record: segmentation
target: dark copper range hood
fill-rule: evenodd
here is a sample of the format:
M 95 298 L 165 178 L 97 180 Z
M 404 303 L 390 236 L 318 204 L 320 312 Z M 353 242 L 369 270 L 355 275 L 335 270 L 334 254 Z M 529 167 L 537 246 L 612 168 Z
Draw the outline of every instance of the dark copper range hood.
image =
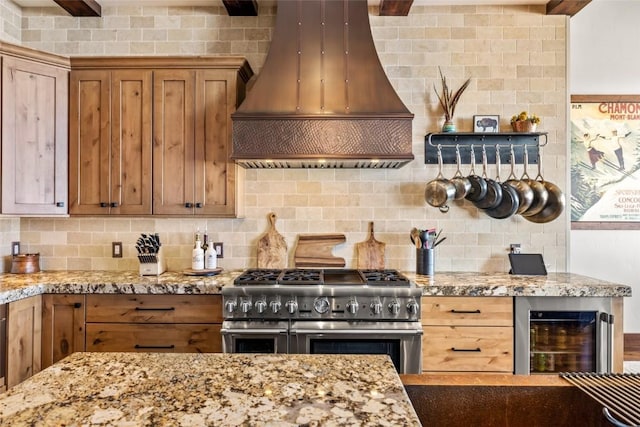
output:
M 413 160 L 412 147 L 412 116 L 393 89 L 379 61 L 372 38 L 366 0 L 279 0 L 277 6 L 276 26 L 266 61 L 255 83 L 244 101 L 233 115 L 233 159 L 246 168 L 398 168 Z

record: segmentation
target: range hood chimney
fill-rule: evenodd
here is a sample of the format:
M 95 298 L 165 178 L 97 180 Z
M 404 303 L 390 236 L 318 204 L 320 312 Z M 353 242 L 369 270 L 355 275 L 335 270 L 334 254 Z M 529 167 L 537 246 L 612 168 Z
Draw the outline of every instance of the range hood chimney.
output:
M 278 0 L 276 23 L 268 55 L 260 73 L 244 101 L 233 115 L 233 159 L 246 168 L 398 168 L 413 160 L 412 147 L 412 115 L 393 89 L 381 65 L 375 49 L 369 23 L 367 0 Z

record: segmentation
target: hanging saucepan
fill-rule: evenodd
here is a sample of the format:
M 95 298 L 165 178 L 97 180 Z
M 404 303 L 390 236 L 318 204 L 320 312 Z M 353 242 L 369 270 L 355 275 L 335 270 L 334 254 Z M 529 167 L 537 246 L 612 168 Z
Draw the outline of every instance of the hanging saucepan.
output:
M 502 196 L 502 189 L 499 182 L 492 179 L 488 179 L 486 174 L 487 164 L 487 159 L 485 146 L 483 145 L 482 149 L 483 169 L 483 173 L 482 178 L 484 178 L 487 184 L 487 191 L 484 197 L 474 202 L 475 206 L 481 209 L 488 209 L 495 208 L 500 203 Z
M 501 200 L 497 206 L 493 208 L 484 211 L 491 217 L 498 219 L 504 219 L 513 216 L 517 211 L 519 204 L 519 197 L 515 188 L 508 184 L 500 182 L 500 176 L 499 176 L 501 167 L 500 156 L 500 146 L 496 144 L 496 182 L 500 183 L 502 194 Z
M 541 177 L 540 168 L 541 158 L 539 152 L 538 155 L 539 175 L 548 194 L 548 199 L 543 209 L 539 213 L 523 217 L 527 220 L 536 223 L 546 223 L 552 221 L 563 213 L 565 206 L 565 196 L 559 187 L 550 181 L 546 181 Z
M 540 162 L 538 159 L 538 176 L 534 179 L 530 179 L 525 168 L 528 164 L 528 150 L 526 145 L 524 145 L 524 158 L 525 170 L 521 179 L 529 185 L 533 192 L 533 200 L 531 206 L 520 214 L 524 217 L 534 215 L 542 211 L 546 204 L 548 199 L 548 192 L 543 183 L 542 182 L 542 178 L 540 174 Z
M 475 152 L 474 147 L 475 146 L 471 145 L 470 150 L 470 159 L 471 169 L 468 178 L 471 185 L 471 189 L 466 194 L 465 198 L 473 202 L 479 200 L 485 196 L 487 191 L 487 184 L 484 178 L 478 176 L 475 172 Z
M 459 200 L 464 199 L 467 194 L 471 189 L 471 183 L 469 178 L 462 176 L 460 169 L 460 165 L 461 163 L 459 145 L 456 145 L 456 161 L 457 169 L 454 175 L 449 181 L 455 186 L 456 190 L 454 198 L 455 200 Z
M 446 213 L 449 209 L 448 202 L 454 198 L 456 190 L 455 186 L 448 180 L 443 177 L 442 170 L 442 159 L 441 146 L 438 145 L 437 150 L 437 154 L 439 169 L 438 175 L 435 179 L 428 182 L 425 191 L 425 199 L 428 204 L 435 207 L 438 207 L 441 212 Z
M 530 186 L 525 181 L 517 179 L 515 175 L 515 157 L 513 147 L 511 144 L 510 151 L 510 174 L 506 182 L 509 185 L 515 189 L 518 195 L 519 201 L 519 205 L 516 213 L 519 214 L 526 211 L 531 205 L 533 201 L 533 192 Z

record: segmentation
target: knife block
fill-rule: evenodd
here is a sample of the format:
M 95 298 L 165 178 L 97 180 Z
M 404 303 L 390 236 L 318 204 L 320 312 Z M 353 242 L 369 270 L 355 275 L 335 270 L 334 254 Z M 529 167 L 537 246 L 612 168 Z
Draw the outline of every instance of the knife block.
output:
M 159 251 L 155 256 L 155 262 L 146 262 L 140 261 L 139 272 L 141 276 L 156 276 L 160 275 L 166 271 L 166 267 L 164 259 Z

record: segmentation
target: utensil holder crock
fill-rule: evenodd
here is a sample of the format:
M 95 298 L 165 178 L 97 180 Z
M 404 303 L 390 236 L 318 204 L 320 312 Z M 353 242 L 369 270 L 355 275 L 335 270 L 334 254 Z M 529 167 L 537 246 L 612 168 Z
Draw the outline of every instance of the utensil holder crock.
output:
M 431 248 L 432 249 L 426 249 L 422 248 L 420 249 L 416 249 L 416 272 L 417 274 L 433 276 L 434 275 L 435 259 L 435 250 Z

